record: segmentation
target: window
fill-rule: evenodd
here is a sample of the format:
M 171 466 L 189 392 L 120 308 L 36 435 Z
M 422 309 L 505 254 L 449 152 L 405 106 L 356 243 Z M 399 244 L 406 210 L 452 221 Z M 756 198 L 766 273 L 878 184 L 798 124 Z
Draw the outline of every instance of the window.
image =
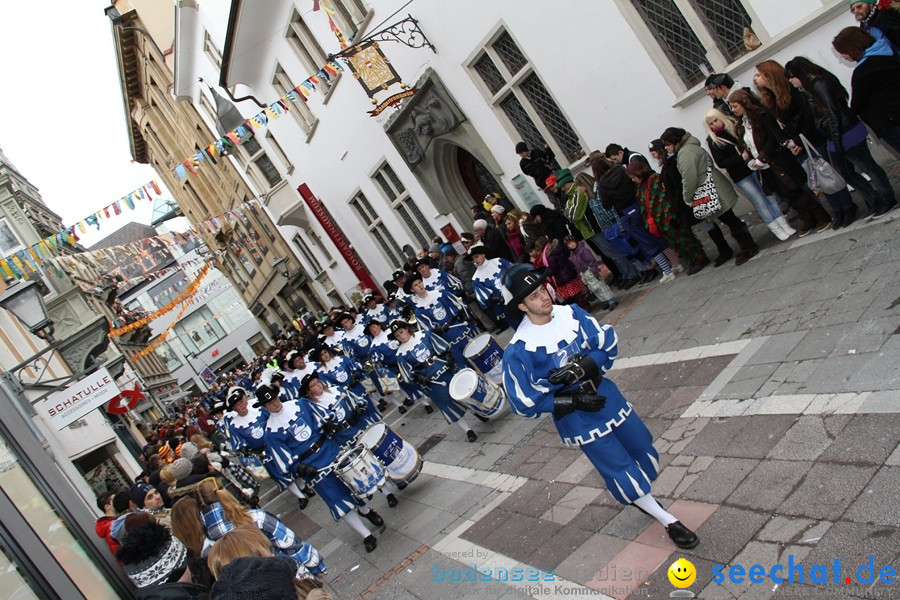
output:
M 195 354 L 202 351 L 225 336 L 225 332 L 208 307 L 204 306 L 181 319 L 174 329 L 178 337 L 185 345 L 191 353 Z
M 363 193 L 356 194 L 350 202 L 362 223 L 373 238 L 381 251 L 390 262 L 395 265 L 402 265 L 406 258 L 389 230 Z
M 434 231 L 428 227 L 428 222 L 416 203 L 410 196 L 402 183 L 390 165 L 386 163 L 374 174 L 373 178 L 394 210 L 400 217 L 415 240 L 423 247 L 429 247 L 434 236 Z
M 306 101 L 301 99 L 297 100 L 292 100 L 289 113 L 293 115 L 293 117 L 304 132 L 308 135 L 312 133 L 316 120 L 314 115 L 308 106 Z M 280 96 L 286 96 L 295 86 L 282 67 L 278 64 L 276 64 L 273 86 Z
M 201 92 L 199 96 L 199 102 L 201 109 L 205 112 L 207 116 L 214 125 L 217 119 L 217 114 L 216 109 L 213 105 L 211 101 Z
M 767 39 L 766 31 L 754 30 L 752 17 L 742 0 L 616 0 L 620 8 L 649 49 L 660 70 L 677 92 L 682 92 L 704 81 L 708 73 L 725 71 L 731 63 L 754 49 L 745 43 L 745 32 Z
M 334 285 L 317 254 L 313 249 L 306 241 L 302 235 L 298 233 L 293 238 L 294 245 L 309 265 L 313 276 L 325 291 L 326 296 L 336 301 L 332 304 L 337 305 L 343 304 L 338 293 L 337 293 Z M 310 230 L 304 230 L 307 236 L 323 253 L 329 263 L 331 262 L 330 256 L 325 252 L 317 235 Z
M 307 69 L 308 73 L 313 74 L 320 70 L 326 61 L 326 57 L 322 48 L 295 7 L 292 12 L 286 36 L 290 45 L 300 60 L 302 65 Z M 321 92 L 326 93 L 333 82 L 328 79 L 322 79 L 317 87 Z
M 531 147 L 542 147 L 545 143 L 549 144 L 556 154 L 571 163 L 585 155 L 584 147 L 574 129 L 513 38 L 505 29 L 501 28 L 493 38 L 475 58 L 470 65 L 476 81 L 483 84 L 483 90 L 490 103 L 505 117 L 507 125 L 516 132 L 514 137 L 524 140 Z
M 25 248 L 18 238 L 15 232 L 6 218 L 0 218 L 0 256 L 6 257 L 12 253 Z
M 258 243 L 262 246 L 264 241 L 274 242 L 277 239 L 269 227 L 269 222 L 268 215 L 261 213 L 255 204 L 249 204 L 249 207 L 252 213 L 259 225 L 266 239 L 264 240 L 257 238 Z M 244 202 L 247 203 L 247 198 L 245 197 Z
M 287 174 L 291 174 L 294 168 L 291 162 L 271 131 L 266 131 L 265 138 L 269 144 L 274 153 L 279 159 L 285 167 Z
M 221 70 L 222 64 L 222 55 L 212 40 L 208 32 L 204 31 L 204 52 L 217 69 Z
M 267 191 L 281 182 L 282 178 L 278 170 L 266 154 L 255 137 L 250 137 L 238 146 L 247 157 L 249 161 L 247 171 L 262 192 Z
M 371 11 L 367 8 L 362 0 L 334 0 L 333 4 L 336 11 L 334 19 L 336 24 L 348 39 L 348 43 L 352 43 L 352 40 L 366 21 Z

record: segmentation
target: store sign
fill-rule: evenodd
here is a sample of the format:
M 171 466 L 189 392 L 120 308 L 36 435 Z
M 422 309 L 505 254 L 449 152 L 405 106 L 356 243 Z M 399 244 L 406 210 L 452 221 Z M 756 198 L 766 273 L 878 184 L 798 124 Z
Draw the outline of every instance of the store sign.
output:
M 57 430 L 61 430 L 103 404 L 107 403 L 115 397 L 120 394 L 120 390 L 107 369 L 103 368 L 34 405 L 36 412 Z

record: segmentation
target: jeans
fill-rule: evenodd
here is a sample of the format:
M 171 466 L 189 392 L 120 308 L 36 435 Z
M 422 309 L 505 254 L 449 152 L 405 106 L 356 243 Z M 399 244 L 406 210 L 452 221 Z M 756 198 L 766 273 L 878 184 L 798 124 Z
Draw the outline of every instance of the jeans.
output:
M 783 216 L 775 196 L 766 196 L 755 173 L 751 173 L 750 175 L 740 180 L 735 182 L 736 187 L 751 201 L 760 216 L 766 224 L 772 223 L 778 218 Z
M 620 272 L 623 278 L 630 279 L 638 276 L 638 273 L 632 262 L 622 255 L 615 247 L 605 236 L 604 232 L 598 232 L 589 240 L 601 250 L 601 252 L 614 261 Z
M 851 148 L 844 148 L 844 153 L 834 152 L 830 154 L 833 166 L 838 170 L 848 183 L 863 194 L 870 209 L 884 203 L 891 203 L 894 199 L 894 192 L 886 173 L 877 163 L 872 156 L 868 148 L 867 142 L 864 141 Z M 860 174 L 865 173 L 871 179 L 871 183 Z
M 664 248 L 667 247 L 667 243 L 649 232 L 644 222 L 641 211 L 636 204 L 632 204 L 622 210 L 621 215 L 621 221 L 625 230 L 638 245 L 641 250 L 647 258 L 651 258 L 661 253 Z

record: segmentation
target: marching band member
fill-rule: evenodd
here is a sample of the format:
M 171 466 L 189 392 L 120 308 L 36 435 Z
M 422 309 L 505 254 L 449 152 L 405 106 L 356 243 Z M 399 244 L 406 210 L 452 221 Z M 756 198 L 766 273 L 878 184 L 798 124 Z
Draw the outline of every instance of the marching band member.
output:
M 329 346 L 320 346 L 311 350 L 311 358 L 319 362 L 318 374 L 323 382 L 332 387 L 349 390 L 366 400 L 367 404 L 366 416 L 375 422 L 380 421 L 382 417 L 373 403 L 369 395 L 360 381 L 365 374 L 359 364 L 345 356 L 335 355 Z
M 445 339 L 450 344 L 450 351 L 456 364 L 461 367 L 467 364 L 463 351 L 468 342 L 479 333 L 468 320 L 468 314 L 461 299 L 446 290 L 439 290 L 430 291 L 425 288 L 421 274 L 416 273 L 407 278 L 404 288 L 407 293 L 411 293 L 415 316 L 425 329 Z
M 439 291 L 444 290 L 456 296 L 461 296 L 463 291 L 462 283 L 454 276 L 437 268 L 432 268 L 430 258 L 426 256 L 416 261 L 415 266 L 417 272 L 422 278 L 425 288 L 430 291 Z
M 367 325 L 372 320 L 376 320 L 380 322 L 388 322 L 389 316 L 389 308 L 386 303 L 378 303 L 375 295 L 369 294 L 363 298 L 363 326 Z
M 472 278 L 473 291 L 477 302 L 482 309 L 493 317 L 503 330 L 509 327 L 504 316 L 504 306 L 509 299 L 509 293 L 502 284 L 502 279 L 507 270 L 511 266 L 510 262 L 502 258 L 487 259 L 487 248 L 479 241 L 469 248 L 466 260 L 470 259 L 475 264 L 476 268 Z
M 456 423 L 465 431 L 469 442 L 477 441 L 477 435 L 465 419 L 465 408 L 454 400 L 449 393 L 449 386 L 453 373 L 447 359 L 450 348 L 447 342 L 429 331 L 420 331 L 413 333 L 413 325 L 402 320 L 392 322 L 390 336 L 400 343 L 397 352 L 397 362 L 403 377 L 408 381 L 413 381 L 422 385 L 428 392 L 428 396 L 437 406 L 449 423 Z
M 611 326 L 599 324 L 594 317 L 575 304 L 554 306 L 544 284 L 547 272 L 524 266 L 511 268 L 504 279 L 512 297 L 507 304 L 507 317 L 522 316 L 522 321 L 505 351 L 503 359 L 503 381 L 513 412 L 531 419 L 550 412 L 564 445 L 579 447 L 602 476 L 609 491 L 616 500 L 625 505 L 632 504 L 661 523 L 674 543 L 681 549 L 694 548 L 698 543 L 697 536 L 658 504 L 651 494 L 651 483 L 658 475 L 658 453 L 653 446 L 650 432 L 613 382 L 605 376 L 618 353 L 616 333 Z
M 273 478 L 281 489 L 297 487 L 295 478 L 303 478 L 310 483 L 329 508 L 334 521 L 343 520 L 363 537 L 366 551 L 371 552 L 377 548 L 376 538 L 360 519 L 360 514 L 377 527 L 382 527 L 385 523 L 379 515 L 355 499 L 345 484 L 329 468 L 336 461 L 340 448 L 336 443 L 323 434 L 307 402 L 296 402 L 282 403 L 275 389 L 269 386 L 260 386 L 256 393 L 257 401 L 254 406 L 265 408 L 269 415 L 265 428 L 265 441 L 271 451 L 273 466 Z
M 400 389 L 406 393 L 407 399 L 400 402 L 399 394 L 392 392 L 386 398 L 396 405 L 400 414 L 406 414 L 408 406 L 413 406 L 415 399 L 422 398 L 427 413 L 431 414 L 434 410 L 428 401 L 421 386 L 414 383 L 406 381 L 401 377 L 396 356 L 399 343 L 389 337 L 389 333 L 384 330 L 384 323 L 377 320 L 371 320 L 365 329 L 372 338 L 371 349 L 369 357 L 376 367 L 384 369 L 390 376 L 397 380 Z
M 285 356 L 282 372 L 284 377 L 283 388 L 290 387 L 296 389 L 295 397 L 302 396 L 299 392 L 300 382 L 305 375 L 316 370 L 316 364 L 312 362 L 307 363 L 306 358 L 303 352 L 297 349 L 292 349 Z

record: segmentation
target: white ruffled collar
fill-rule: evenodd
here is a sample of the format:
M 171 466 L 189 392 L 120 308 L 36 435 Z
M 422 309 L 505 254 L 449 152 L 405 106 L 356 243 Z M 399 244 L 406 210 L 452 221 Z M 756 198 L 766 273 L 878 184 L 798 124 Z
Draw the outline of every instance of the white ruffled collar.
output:
M 424 299 L 415 294 L 411 296 L 416 306 L 423 308 L 431 308 L 439 303 L 440 295 L 437 291 L 428 290 Z
M 398 353 L 406 352 L 413 348 L 422 341 L 424 337 L 424 332 L 419 331 L 413 334 L 412 334 L 409 340 L 398 347 Z
M 270 413 L 267 425 L 271 429 L 276 429 L 287 425 L 293 421 L 299 412 L 299 405 L 295 402 L 282 402 L 282 410 L 277 413 Z
M 477 277 L 480 279 L 492 279 L 500 273 L 501 269 L 500 259 L 495 258 L 493 259 L 486 260 L 481 265 L 477 266 L 472 278 Z
M 555 353 L 562 346 L 569 344 L 576 339 L 580 327 L 571 307 L 556 305 L 552 309 L 551 322 L 545 325 L 535 325 L 526 314 L 509 344 L 523 342 L 527 351 L 534 351 L 540 349 L 545 349 Z

